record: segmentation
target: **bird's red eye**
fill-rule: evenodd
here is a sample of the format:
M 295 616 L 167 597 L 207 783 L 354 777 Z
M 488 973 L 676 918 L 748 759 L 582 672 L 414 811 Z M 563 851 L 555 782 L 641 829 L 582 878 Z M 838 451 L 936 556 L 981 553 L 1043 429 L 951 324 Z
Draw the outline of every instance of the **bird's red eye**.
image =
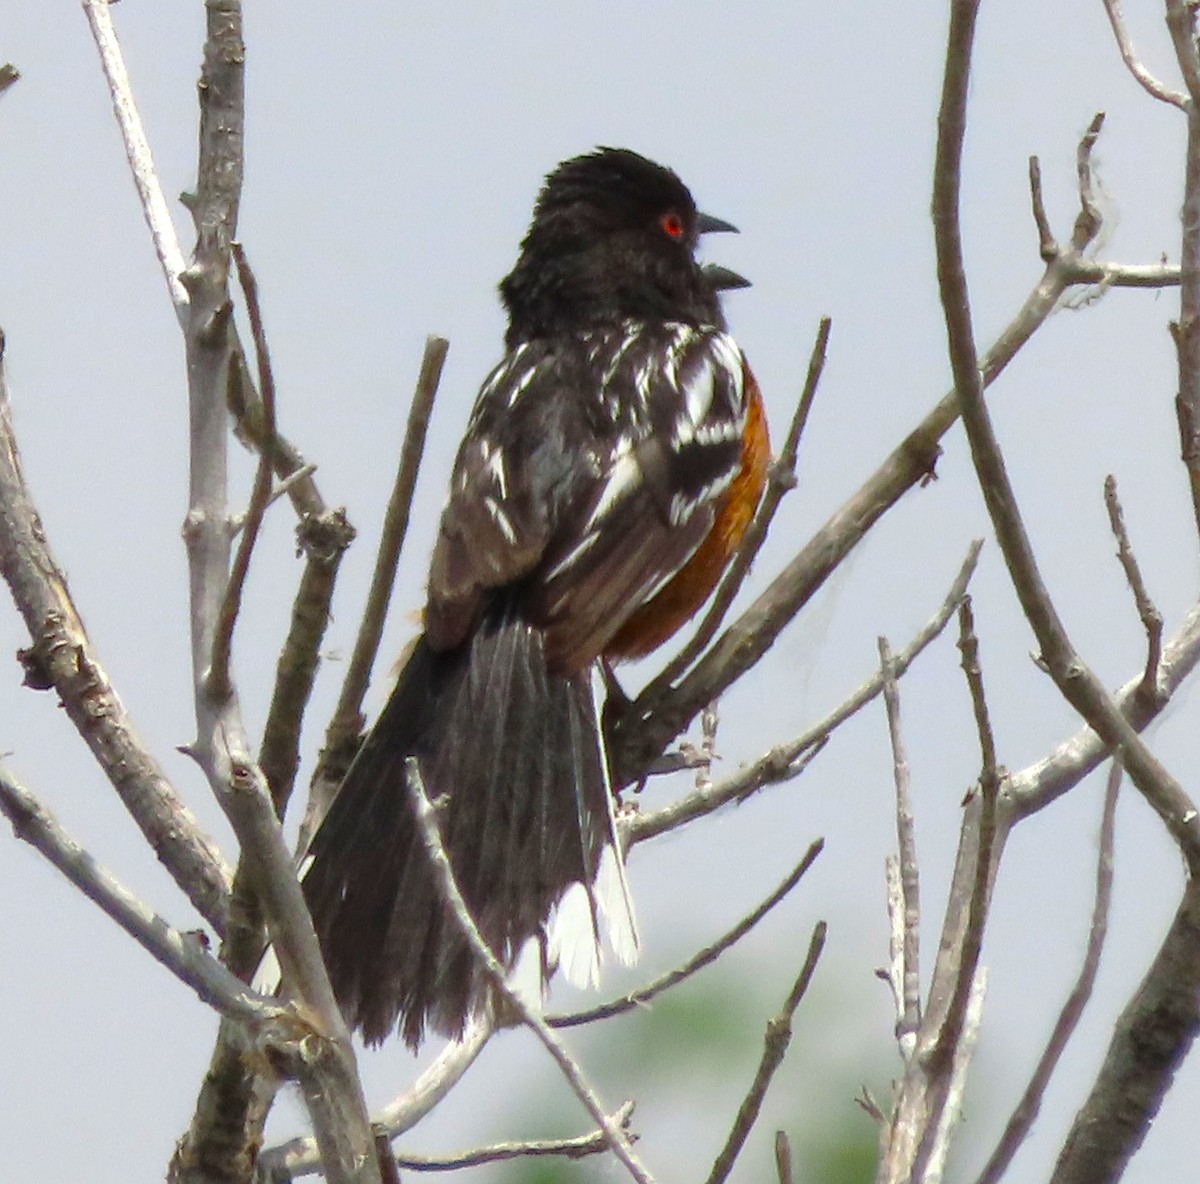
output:
M 661 216 L 659 222 L 662 229 L 667 236 L 677 240 L 684 237 L 686 228 L 682 218 L 677 212 L 669 212 Z

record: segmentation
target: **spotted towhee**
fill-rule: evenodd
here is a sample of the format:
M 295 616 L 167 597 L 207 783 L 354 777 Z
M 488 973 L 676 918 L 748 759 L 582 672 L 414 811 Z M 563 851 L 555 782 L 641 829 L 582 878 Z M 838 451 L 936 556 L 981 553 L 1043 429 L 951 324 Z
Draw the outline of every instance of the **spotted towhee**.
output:
M 770 447 L 760 393 L 740 349 L 726 331 L 718 291 L 747 281 L 693 257 L 701 233 L 735 228 L 701 212 L 676 174 L 628 150 L 605 148 L 562 163 L 545 181 L 515 268 L 499 287 L 509 318 L 505 357 L 483 384 L 458 453 L 430 569 L 424 630 L 314 839 L 304 887 L 337 996 L 350 1022 L 371 1042 L 383 1041 L 398 1021 L 409 1044 L 418 1044 L 428 1024 L 454 1035 L 488 1001 L 486 979 L 437 894 L 406 790 L 406 758 L 416 756 L 459 885 L 484 938 L 505 966 L 546 976 L 557 966 L 575 983 L 596 980 L 601 938 L 626 962 L 636 953 L 636 929 L 614 825 L 614 796 L 600 721 L 596 672 L 602 661 L 644 656 L 672 635 L 707 599 L 745 532 L 764 487 Z

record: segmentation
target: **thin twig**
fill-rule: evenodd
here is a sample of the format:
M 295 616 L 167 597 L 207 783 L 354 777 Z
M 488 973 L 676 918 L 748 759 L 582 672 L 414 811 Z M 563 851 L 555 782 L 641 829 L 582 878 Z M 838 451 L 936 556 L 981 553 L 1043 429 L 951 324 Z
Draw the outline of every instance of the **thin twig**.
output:
M 115 114 L 143 211 L 176 313 L 182 318 L 189 302 L 189 295 L 180 277 L 185 267 L 185 259 L 154 164 L 151 150 L 132 91 L 132 87 L 112 20 L 110 0 L 83 0 L 83 7 L 99 52 L 102 68 L 109 88 Z
M 448 1156 L 432 1157 L 420 1157 L 397 1153 L 395 1159 L 400 1168 L 416 1171 L 447 1171 L 516 1159 L 546 1157 L 583 1158 L 609 1149 L 608 1137 L 602 1128 L 587 1134 L 570 1138 L 529 1141 L 506 1142 Z M 633 1101 L 627 1101 L 609 1117 L 609 1122 L 627 1132 L 634 1108 Z
M 392 592 L 399 559 L 407 531 L 412 501 L 423 454 L 428 425 L 449 345 L 446 339 L 431 335 L 427 340 L 411 404 L 396 475 L 385 515 L 374 572 L 358 634 L 348 667 L 336 713 L 337 719 L 358 720 L 362 702 L 376 657 Z
M 1122 59 L 1134 78 L 1151 97 L 1186 110 L 1188 101 L 1187 96 L 1170 88 L 1150 73 L 1137 54 L 1127 30 L 1119 0 L 1104 0 L 1105 7 Z
M 477 962 L 486 972 L 495 991 L 507 1008 L 529 1028 L 550 1054 L 584 1107 L 603 1131 L 613 1152 L 639 1184 L 652 1184 L 653 1179 L 634 1151 L 628 1135 L 610 1120 L 581 1070 L 544 1021 L 508 983 L 504 969 L 480 934 L 458 886 L 442 841 L 436 813 L 426 794 L 416 759 L 409 757 L 406 762 L 408 787 L 423 843 L 441 895 L 469 945 Z
M 814 928 L 804 964 L 779 1013 L 768 1021 L 761 1060 L 746 1096 L 741 1104 L 726 1142 L 715 1161 L 705 1184 L 720 1184 L 727 1179 L 761 1110 L 768 1088 L 786 1053 L 792 1034 L 792 1019 L 810 983 L 823 949 L 827 928 L 825 921 L 819 921 Z
M 408 524 L 430 418 L 449 344 L 446 339 L 430 335 L 426 340 L 422 360 L 409 411 L 405 435 L 385 516 L 368 596 L 336 708 L 329 723 L 319 764 L 313 776 L 310 796 L 298 843 L 298 850 L 305 850 L 352 758 L 363 727 L 362 703 L 375 663 Z
M 705 617 L 694 635 L 644 692 L 652 696 L 666 689 L 696 658 L 716 634 L 765 540 L 771 524 L 782 500 L 796 485 L 796 471 L 799 443 L 807 422 L 825 364 L 831 327 L 831 317 L 822 317 L 810 357 L 806 380 L 782 450 L 770 468 L 767 490 L 729 568 L 723 577 Z
M 1030 155 L 1028 165 L 1032 210 L 1039 237 L 1039 252 L 1044 262 L 1050 263 L 1059 255 L 1059 248 L 1045 209 L 1039 157 Z
M 970 596 L 959 607 L 960 636 L 959 644 L 964 672 L 969 688 L 981 751 L 980 804 L 977 826 L 976 857 L 974 880 L 969 898 L 954 985 L 933 1052 L 933 1057 L 952 1058 L 961 1036 L 974 985 L 984 936 L 993 872 L 993 853 L 997 836 L 996 816 L 1000 785 L 1000 775 L 996 759 L 996 748 L 985 695 Z
M 1134 599 L 1139 617 L 1147 635 L 1147 659 L 1140 692 L 1150 703 L 1159 697 L 1159 676 L 1162 658 L 1163 617 L 1149 595 L 1130 541 L 1121 504 L 1118 495 L 1115 477 L 1110 474 L 1105 478 L 1104 495 L 1111 528 L 1118 544 L 1118 556 Z
M 776 1132 L 774 1147 L 778 1184 L 793 1184 L 794 1177 L 790 1142 L 787 1135 L 784 1131 L 780 1130 Z
M 910 776 L 900 724 L 900 709 L 893 654 L 885 637 L 879 637 L 878 644 L 883 692 L 893 764 L 895 791 L 895 810 L 899 856 L 897 869 L 900 892 L 901 919 L 899 927 L 901 938 L 898 959 L 899 1012 L 897 1017 L 896 1036 L 905 1059 L 912 1054 L 921 1017 L 920 992 L 920 915 L 919 868 L 910 791 Z
M 658 995 L 714 961 L 744 936 L 792 891 L 823 849 L 825 840 L 819 838 L 811 844 L 802 860 L 765 900 L 715 942 L 707 946 L 682 965 L 648 984 L 618 999 L 587 1010 L 568 1014 L 546 1016 L 546 1023 L 553 1028 L 566 1028 L 605 1019 L 645 1005 Z
M 230 670 L 232 639 L 251 558 L 266 510 L 272 498 L 273 445 L 277 418 L 275 386 L 259 299 L 257 282 L 241 244 L 233 241 L 230 247 L 246 302 L 256 354 L 265 420 L 265 432 L 250 498 L 214 632 L 212 656 L 208 674 L 208 693 L 215 701 L 222 701 L 232 693 Z
M 882 688 L 882 677 L 877 671 L 834 710 L 794 740 L 772 749 L 732 777 L 703 791 L 693 791 L 663 809 L 633 816 L 627 823 L 631 842 L 641 842 L 700 818 L 733 801 L 742 801 L 763 786 L 792 778 L 801 772 L 834 730 L 879 694 Z M 900 677 L 918 656 L 942 631 L 953 615 L 974 574 L 983 540 L 974 540 L 944 601 L 934 615 L 895 659 L 896 676 Z
M 0 811 L 9 819 L 17 837 L 31 844 L 80 890 L 165 967 L 217 1011 L 256 1025 L 281 1013 L 275 1002 L 250 990 L 206 951 L 199 935 L 184 933 L 170 925 L 97 863 L 91 855 L 70 837 L 44 805 L 0 764 Z
M 1099 966 L 1107 931 L 1112 891 L 1115 812 L 1122 771 L 1119 759 L 1114 759 L 1107 782 L 1100 831 L 1094 902 L 1085 956 L 1077 979 L 1061 1010 L 1047 1045 L 1021 1098 L 1008 1122 L 999 1142 L 977 1180 L 977 1184 L 998 1184 L 1029 1132 L 1040 1111 L 1042 1099 L 1049 1082 L 1091 996 Z

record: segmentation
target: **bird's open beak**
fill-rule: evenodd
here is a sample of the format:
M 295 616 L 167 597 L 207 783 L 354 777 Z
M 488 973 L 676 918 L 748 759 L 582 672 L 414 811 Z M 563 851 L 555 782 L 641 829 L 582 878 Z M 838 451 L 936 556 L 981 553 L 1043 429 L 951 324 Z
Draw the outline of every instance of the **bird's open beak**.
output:
M 699 211 L 696 218 L 697 233 L 702 234 L 717 232 L 739 233 L 738 228 L 724 220 Z
M 719 265 L 710 263 L 703 266 L 702 271 L 714 290 L 718 291 L 750 287 L 751 282 L 732 270 Z M 739 233 L 737 227 L 727 221 L 699 211 L 696 222 L 697 232 L 701 234 L 720 232 Z
M 718 291 L 745 288 L 751 286 L 751 282 L 739 274 L 720 265 L 711 263 L 703 265 L 702 271 L 712 288 Z

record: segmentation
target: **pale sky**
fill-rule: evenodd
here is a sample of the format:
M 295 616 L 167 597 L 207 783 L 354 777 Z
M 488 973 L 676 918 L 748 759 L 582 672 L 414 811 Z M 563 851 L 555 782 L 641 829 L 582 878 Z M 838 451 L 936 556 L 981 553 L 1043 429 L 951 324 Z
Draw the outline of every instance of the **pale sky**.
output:
M 362 533 L 344 568 L 328 651 L 349 651 L 425 334 L 452 342 L 386 645 L 396 653 L 411 633 L 450 460 L 479 382 L 500 354 L 503 323 L 494 287 L 511 265 L 542 176 L 560 160 L 603 143 L 631 147 L 677 169 L 704 209 L 741 227 L 704 250 L 755 284 L 726 300 L 731 327 L 752 361 L 782 439 L 820 315 L 834 317 L 829 365 L 800 455 L 800 478 L 755 569 L 751 592 L 771 577 L 944 393 L 949 383 L 927 208 L 945 25 L 944 4 L 396 4 L 373 0 L 324 12 L 262 0 L 247 7 L 247 178 L 240 233 L 260 280 L 286 433 L 319 466 L 318 483 Z M 137 204 L 86 23 L 77 5 L 9 0 L 0 16 L 0 56 L 24 74 L 0 104 L 0 314 L 20 445 L 46 529 L 105 666 L 153 752 L 232 859 L 230 834 L 198 771 L 174 750 L 192 736 L 184 555 L 186 411 L 181 339 Z M 821 834 L 828 849 L 793 898 L 727 964 L 754 982 L 738 1009 L 748 1036 L 711 1077 L 669 1083 L 589 1042 L 606 1102 L 637 1093 L 641 1154 L 665 1182 L 706 1172 L 759 1058 L 761 1025 L 787 993 L 816 918 L 830 921 L 830 941 L 777 1091 L 734 1179 L 766 1179 L 774 1127 L 791 1130 L 801 1179 L 812 1124 L 867 1124 L 851 1096 L 899 1075 L 889 995 L 872 973 L 888 957 L 882 862 L 895 843 L 883 709 L 874 705 L 841 732 L 803 778 L 633 854 L 630 871 L 646 939 L 641 967 L 612 981 L 624 988 L 667 969 L 751 908 Z M 22 843 L 0 838 L 0 994 L 6 1018 L 0 1076 L 5 1180 L 32 1181 L 63 1173 L 99 1184 L 161 1179 L 175 1139 L 185 1130 L 216 1027 L 215 1016 Z M 1113 686 L 1140 669 L 1145 644 L 1108 535 L 1101 482 L 1115 471 L 1140 561 L 1171 633 L 1197 595 L 1197 550 L 1178 453 L 1170 336 L 1177 294 L 1115 291 L 1084 310 L 1053 316 L 991 391 L 997 426 L 1048 583 L 1078 647 Z M 1026 183 L 1027 156 L 1040 153 L 1052 224 L 1066 238 L 1073 220 L 1075 143 L 1097 109 L 1109 114 L 1097 154 L 1110 233 L 1104 257 L 1132 263 L 1177 259 L 1184 117 L 1142 93 L 1121 65 L 1100 3 L 983 5 L 963 180 L 968 278 L 981 346 L 1008 322 L 1041 272 Z M 932 486 L 909 493 L 722 710 L 723 770 L 801 732 L 872 672 L 879 633 L 900 648 L 941 602 L 972 537 L 990 533 L 960 430 L 952 431 Z M 984 951 L 992 982 L 957 1161 L 966 1179 L 994 1144 L 1077 970 L 1087 926 L 1102 779 L 1091 779 L 1012 838 Z M 1160 942 L 1182 889 L 1182 866 L 1156 817 L 1129 788 L 1119 809 L 1113 930 L 1095 997 L 1011 1179 L 1045 1179 L 1119 1012 Z M 181 928 L 198 920 L 160 869 L 51 696 L 22 689 L 14 661 L 0 679 L 0 746 L 11 766 L 95 856 Z M 931 964 L 962 795 L 979 770 L 976 742 L 953 637 L 946 635 L 901 684 L 922 859 L 927 968 Z M 113 9 L 165 189 L 172 197 L 193 184 L 202 5 L 124 0 Z M 1001 760 L 1019 770 L 1076 730 L 1071 714 L 1027 656 L 1033 642 L 990 541 L 973 592 Z M 511 1086 L 508 1054 L 528 1038 L 509 1033 L 405 1147 L 432 1152 L 538 1131 L 536 1105 L 587 1121 L 536 1048 L 513 1054 L 539 1083 L 524 1109 Z M 296 575 L 289 510 L 279 504 L 255 562 L 235 655 L 242 702 L 257 732 Z M 1192 1058 L 1125 1178 L 1134 1184 L 1177 1178 L 1181 1156 L 1194 1158 L 1200 1071 Z M 1186 687 L 1151 736 L 1156 751 L 1196 796 L 1197 696 Z M 380 1106 L 412 1078 L 413 1062 L 399 1041 L 364 1059 L 370 1101 Z M 1133 29 L 1153 69 L 1174 83 L 1168 38 L 1157 12 Z M 310 763 L 343 668 L 327 662 L 304 754 Z M 0 610 L 0 654 L 28 644 L 19 617 Z M 271 1128 L 282 1139 L 305 1123 L 293 1099 Z M 650 807 L 687 788 L 664 781 L 647 791 Z M 615 1178 L 599 1161 L 575 1169 L 578 1179 Z M 387 686 L 382 667 L 368 703 L 377 710 Z M 174 206 L 185 248 L 191 224 Z

